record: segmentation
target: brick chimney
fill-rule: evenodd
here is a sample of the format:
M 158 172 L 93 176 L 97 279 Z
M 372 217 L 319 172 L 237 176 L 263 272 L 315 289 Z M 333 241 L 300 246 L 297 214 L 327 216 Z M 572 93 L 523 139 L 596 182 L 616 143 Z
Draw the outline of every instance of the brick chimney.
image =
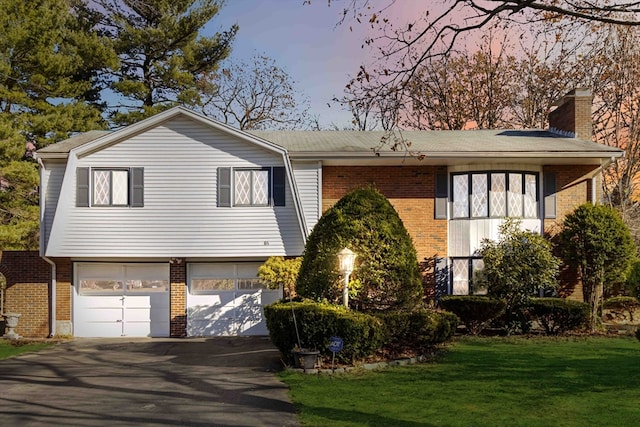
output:
M 592 141 L 592 118 L 591 114 L 592 102 L 592 97 L 590 89 L 581 88 L 577 88 L 567 93 L 563 98 L 552 104 L 558 107 L 549 113 L 548 117 L 550 131 L 588 141 Z

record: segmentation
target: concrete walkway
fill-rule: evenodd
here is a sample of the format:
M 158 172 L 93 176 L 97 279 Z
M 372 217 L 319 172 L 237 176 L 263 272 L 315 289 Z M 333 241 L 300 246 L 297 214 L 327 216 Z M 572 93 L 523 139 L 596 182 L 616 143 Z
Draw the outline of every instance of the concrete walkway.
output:
M 288 389 L 273 373 L 281 366 L 279 353 L 266 337 L 240 337 L 204 339 L 78 339 L 41 352 L 0 361 L 0 426 L 262 426 L 294 426 L 298 424 L 294 408 L 287 396 Z

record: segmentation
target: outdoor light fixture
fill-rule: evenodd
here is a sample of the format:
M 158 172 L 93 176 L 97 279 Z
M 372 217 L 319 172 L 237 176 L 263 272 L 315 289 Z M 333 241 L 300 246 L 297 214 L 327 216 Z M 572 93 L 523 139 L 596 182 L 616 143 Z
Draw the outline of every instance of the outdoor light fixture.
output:
M 348 308 L 348 293 L 349 277 L 353 270 L 355 260 L 357 255 L 354 252 L 347 248 L 343 248 L 338 254 L 339 264 L 341 274 L 342 273 L 344 282 L 343 295 L 343 302 L 345 307 Z

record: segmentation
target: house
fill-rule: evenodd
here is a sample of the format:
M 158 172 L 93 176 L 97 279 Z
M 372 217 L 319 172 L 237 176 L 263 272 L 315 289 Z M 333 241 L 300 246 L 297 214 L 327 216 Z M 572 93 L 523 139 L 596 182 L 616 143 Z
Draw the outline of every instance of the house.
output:
M 440 259 L 440 267 L 451 271 L 445 292 L 460 294 L 473 292 L 473 271 L 483 264 L 474 254 L 483 238 L 495 238 L 505 215 L 522 218 L 523 227 L 540 231 L 553 229 L 566 213 L 583 202 L 599 200 L 600 171 L 623 154 L 621 150 L 591 142 L 591 94 L 581 89 L 570 92 L 550 115 L 551 130 L 498 130 L 403 132 L 417 156 L 383 147 L 375 155 L 372 148 L 379 145 L 383 132 L 240 131 L 179 107 L 114 132 L 89 132 L 36 151 L 41 168 L 41 255 L 51 268 L 49 333 L 91 337 L 253 335 L 267 334 L 261 307 L 282 297 L 281 291 L 265 289 L 256 276 L 258 266 L 270 255 L 301 256 L 306 238 L 323 212 L 353 188 L 373 184 L 391 200 L 413 239 L 420 259 L 434 256 Z M 14 307 L 25 315 L 26 307 Z

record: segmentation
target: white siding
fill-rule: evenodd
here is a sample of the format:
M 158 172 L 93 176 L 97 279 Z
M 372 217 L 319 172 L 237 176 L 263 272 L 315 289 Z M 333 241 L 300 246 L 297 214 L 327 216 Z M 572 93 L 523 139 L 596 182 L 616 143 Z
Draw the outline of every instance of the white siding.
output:
M 459 219 L 449 221 L 449 251 L 448 255 L 451 257 L 468 257 L 476 255 L 476 251 L 480 248 L 482 241 L 486 239 L 496 240 L 500 238 L 499 228 L 504 219 L 494 218 L 489 219 Z M 537 219 L 522 219 L 521 228 L 537 232 L 541 231 L 541 220 Z
M 303 240 L 291 192 L 291 187 L 287 186 L 286 207 L 273 207 L 217 208 L 216 203 L 217 167 L 245 167 L 284 166 L 284 161 L 281 155 L 183 117 L 178 117 L 142 133 L 76 160 L 71 155 L 64 179 L 63 188 L 46 254 L 50 256 L 121 257 L 131 256 L 236 257 L 283 255 L 301 255 L 303 248 Z M 144 208 L 101 207 L 75 208 L 75 167 L 144 167 Z
M 55 215 L 57 204 L 61 189 L 65 172 L 65 163 L 61 161 L 52 161 L 46 163 L 45 167 L 42 172 L 43 195 L 44 199 L 42 217 L 42 223 L 40 231 L 43 235 L 44 243 L 46 248 L 49 239 L 50 233 Z
M 321 215 L 321 177 L 322 171 L 320 162 L 292 162 L 292 166 L 299 196 L 302 206 L 303 213 L 306 220 L 307 231 L 310 232 L 313 228 Z

